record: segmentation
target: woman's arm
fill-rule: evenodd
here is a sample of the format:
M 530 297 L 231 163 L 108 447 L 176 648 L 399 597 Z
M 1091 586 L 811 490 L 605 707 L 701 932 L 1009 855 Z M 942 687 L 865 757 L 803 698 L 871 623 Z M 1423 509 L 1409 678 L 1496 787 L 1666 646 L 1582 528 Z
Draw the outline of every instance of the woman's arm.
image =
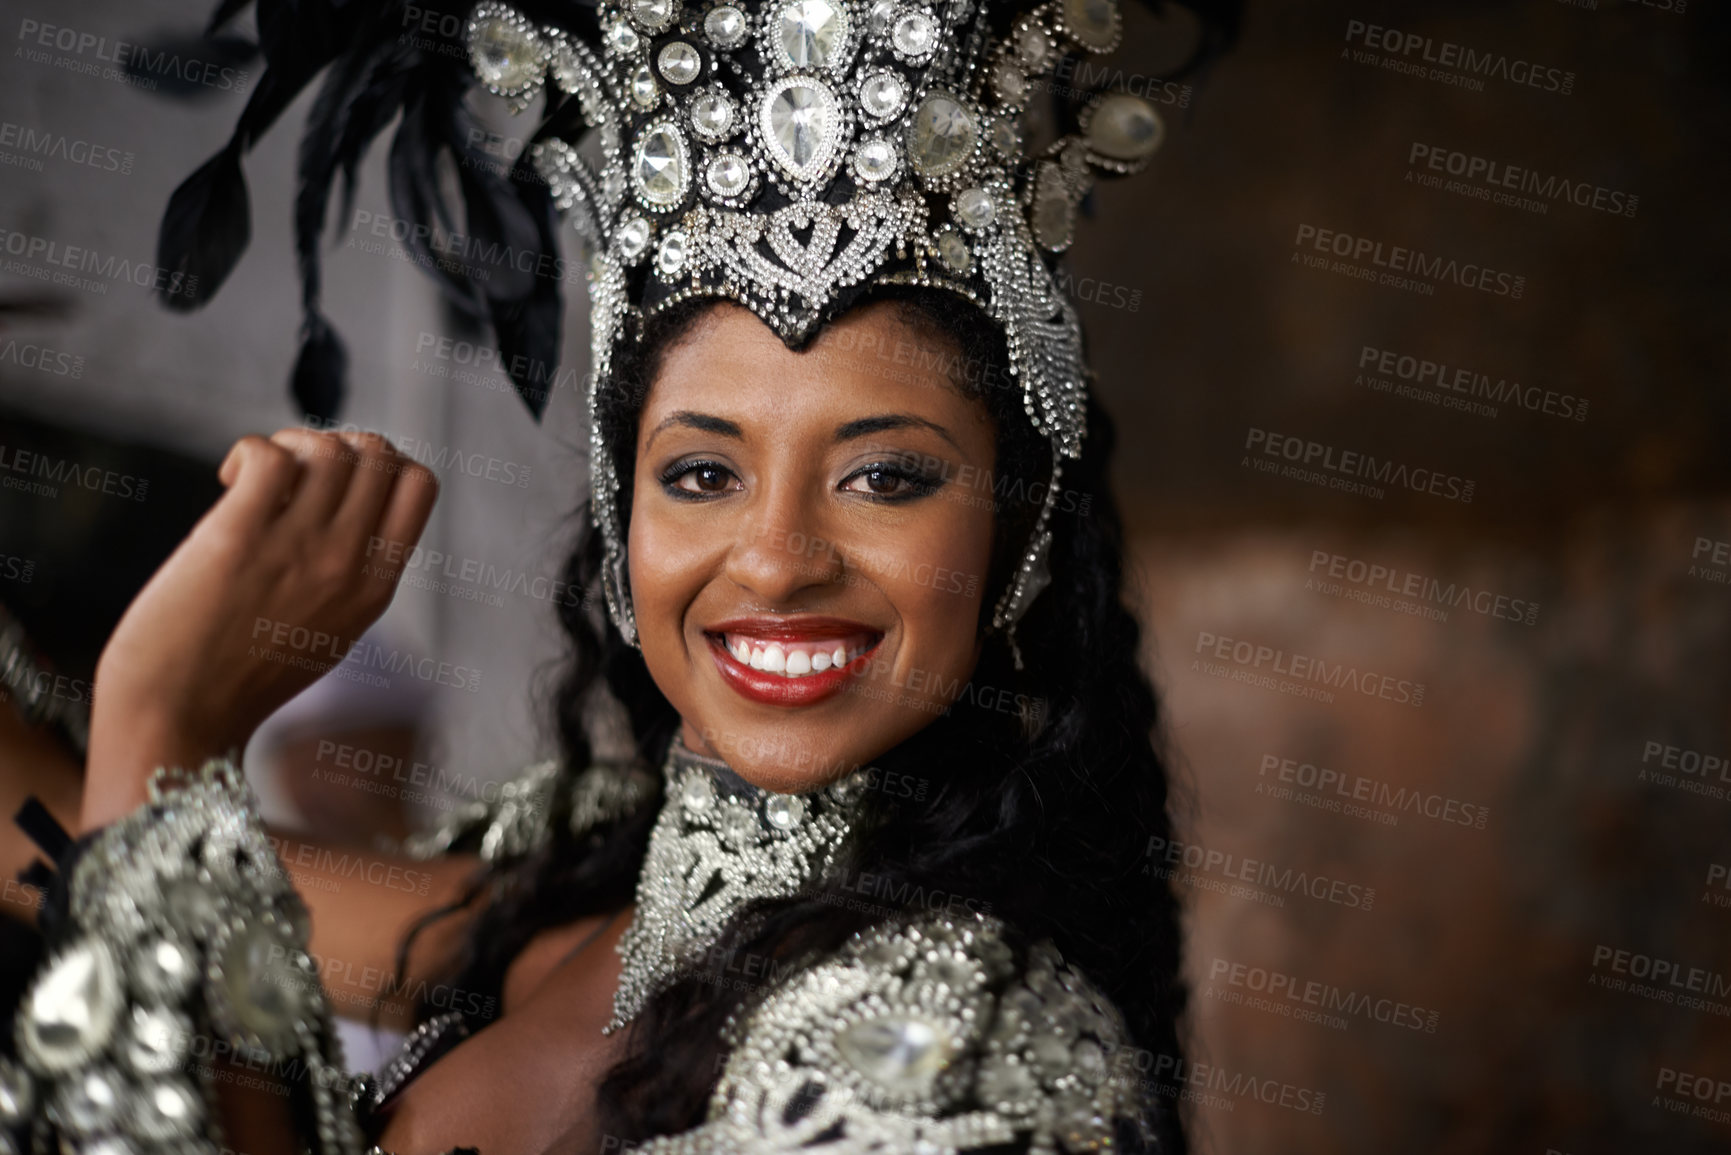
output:
M 286 430 L 271 440 L 244 438 L 219 470 L 227 491 L 132 603 L 99 662 L 80 824 L 87 836 L 63 862 L 62 898 L 46 920 L 50 953 L 18 1012 L 19 1051 L 47 1123 L 68 1136 L 120 1131 L 146 1142 L 222 1134 L 256 1155 L 311 1147 L 322 1153 L 353 1153 L 359 1145 L 320 966 L 309 956 L 309 914 L 234 765 L 209 760 L 241 749 L 257 723 L 329 669 L 390 603 L 399 573 L 368 564 L 368 545 L 382 539 L 408 552 L 424 528 L 437 489 L 430 472 L 401 458 L 383 439 Z M 434 896 L 430 877 L 426 893 L 395 899 L 371 886 L 339 888 L 321 931 L 335 957 L 366 952 L 347 937 L 369 909 L 378 921 L 371 942 L 386 941 Z M 437 876 L 452 887 L 458 865 Z M 377 917 L 382 901 L 395 917 Z

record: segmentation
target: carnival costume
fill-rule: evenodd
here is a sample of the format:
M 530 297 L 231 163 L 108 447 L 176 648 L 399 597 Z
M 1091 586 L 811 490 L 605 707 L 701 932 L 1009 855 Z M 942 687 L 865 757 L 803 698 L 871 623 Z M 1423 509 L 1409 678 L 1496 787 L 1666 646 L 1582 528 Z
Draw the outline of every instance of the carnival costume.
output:
M 175 193 L 163 228 L 161 264 L 200 275 L 204 297 L 225 278 L 248 238 L 240 158 L 306 82 L 330 65 L 302 151 L 296 226 L 307 313 L 294 390 L 309 414 L 331 417 L 341 399 L 342 345 L 319 311 L 318 245 L 333 184 L 400 111 L 391 164 L 396 204 L 433 224 L 410 242 L 429 254 L 551 253 L 561 212 L 587 251 L 593 320 L 589 398 L 594 413 L 611 403 L 611 368 L 656 313 L 690 297 L 728 299 L 748 308 L 793 348 L 882 285 L 932 286 L 971 301 L 1001 328 L 1026 416 L 1052 448 L 1046 502 L 991 620 L 1015 652 L 1014 625 L 1048 581 L 1049 521 L 1062 465 L 1082 452 L 1087 376 L 1077 315 L 1054 274 L 1094 175 L 1138 170 L 1161 143 L 1162 123 L 1146 99 L 1120 92 L 1078 93 L 1057 82 L 1066 61 L 1111 50 L 1121 36 L 1117 0 L 1051 0 L 1033 8 L 959 0 L 606 0 L 598 6 L 480 3 L 446 36 L 446 9 L 360 2 L 259 6 L 266 71 L 228 146 Z M 239 769 L 223 761 L 157 774 L 146 806 L 67 849 L 43 921 L 51 952 L 18 1012 L 16 1062 L 0 1061 L 0 1152 L 216 1153 L 215 1086 L 187 1048 L 206 1037 L 288 1079 L 307 1147 L 323 1155 L 355 1155 L 371 1145 L 396 1093 L 466 1034 L 459 1013 L 426 1020 L 379 1076 L 346 1073 L 308 945 L 306 911 L 268 840 Z M 1119 1013 L 1045 941 L 1022 950 L 999 921 L 975 913 L 892 920 L 777 976 L 728 1023 L 725 1064 L 701 1126 L 640 1148 L 652 1152 L 1103 1150 L 1157 1109 L 1110 1065 L 1130 1042 Z M 638 884 L 610 1031 L 631 1022 L 660 988 L 702 957 L 747 902 L 802 893 L 825 877 L 852 828 L 862 786 L 856 774 L 807 794 L 768 794 L 674 740 L 657 784 L 641 766 L 539 767 L 406 847 L 421 858 L 462 851 L 500 868 L 544 847 L 558 823 L 578 834 L 659 804 Z M 559 276 L 467 278 L 439 265 L 449 288 L 491 319 L 508 366 L 557 360 Z M 594 420 L 591 513 L 605 543 L 604 592 L 613 625 L 635 644 L 615 462 Z M 512 174 L 472 150 L 474 121 L 462 98 L 477 82 L 541 122 Z M 457 159 L 469 230 L 461 246 L 432 168 L 443 149 Z M 1035 143 L 1027 114 L 1042 99 L 1054 112 Z M 528 372 L 513 374 L 535 413 L 546 403 Z

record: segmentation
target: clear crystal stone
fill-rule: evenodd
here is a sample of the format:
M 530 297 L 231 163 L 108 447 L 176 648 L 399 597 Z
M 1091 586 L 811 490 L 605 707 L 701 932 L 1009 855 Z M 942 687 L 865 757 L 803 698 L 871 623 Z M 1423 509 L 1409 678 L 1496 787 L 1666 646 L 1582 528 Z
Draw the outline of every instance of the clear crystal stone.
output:
M 1077 1074 L 1089 1085 L 1097 1085 L 1105 1079 L 1107 1072 L 1106 1056 L 1100 1045 L 1090 1040 L 1084 1039 L 1076 1042 L 1072 1055 L 1072 1065 Z
M 990 193 L 984 188 L 974 187 L 962 191 L 956 196 L 953 207 L 957 219 L 970 228 L 981 229 L 990 225 L 995 218 L 995 207 Z
M 866 113 L 878 119 L 886 119 L 899 112 L 905 101 L 905 88 L 899 76 L 892 72 L 885 71 L 873 74 L 864 81 L 860 90 L 861 101 Z
M 1022 34 L 1018 42 L 1016 50 L 1017 56 L 1025 68 L 1031 72 L 1039 72 L 1043 69 L 1049 57 L 1051 46 L 1049 37 L 1039 26 L 1029 26 Z
M 136 1128 L 143 1137 L 159 1142 L 193 1136 L 202 1117 L 200 1101 L 190 1086 L 179 1080 L 165 1080 L 148 1085 L 138 1097 Z
M 693 126 L 701 135 L 717 139 L 727 135 L 733 122 L 735 110 L 732 101 L 723 93 L 717 90 L 710 90 L 699 93 L 691 102 L 690 110 Z
M 255 923 L 236 933 L 223 949 L 221 961 L 222 988 L 235 1019 L 243 1029 L 257 1034 L 269 1050 L 273 1040 L 291 1037 L 296 1021 L 305 1016 L 311 979 L 295 965 L 291 947 L 270 923 Z
M 1065 27 L 1074 38 L 1085 47 L 1097 50 L 1110 48 L 1116 35 L 1118 24 L 1118 12 L 1116 0 L 1063 0 L 1062 11 Z
M 802 820 L 806 810 L 806 802 L 796 795 L 774 794 L 765 802 L 765 818 L 773 828 L 786 831 L 797 827 Z
M 625 20 L 617 20 L 607 30 L 605 35 L 608 45 L 619 55 L 628 55 L 636 52 L 641 42 L 638 32 Z
M 890 39 L 898 52 L 910 57 L 922 57 L 930 52 L 935 45 L 937 37 L 937 26 L 932 17 L 920 10 L 903 14 L 895 21 Z
M 185 1017 L 162 1007 L 151 1008 L 135 1007 L 132 1012 L 129 1036 L 122 1056 L 133 1071 L 143 1074 L 162 1074 L 177 1066 L 189 1045 L 192 1025 Z
M 734 197 L 744 191 L 749 182 L 749 171 L 744 160 L 736 154 L 722 153 L 711 160 L 706 171 L 706 178 L 710 188 L 719 196 Z
M 667 26 L 672 20 L 675 10 L 675 0 L 631 0 L 630 9 L 634 17 L 646 28 L 657 31 Z
M 1095 109 L 1089 122 L 1088 143 L 1093 150 L 1107 157 L 1124 162 L 1135 162 L 1145 159 L 1158 149 L 1163 139 L 1163 124 L 1150 102 L 1131 94 L 1115 93 L 1104 97 Z
M 684 143 L 675 127 L 664 123 L 651 126 L 639 139 L 633 167 L 635 182 L 641 194 L 654 205 L 669 205 L 677 203 L 684 196 L 687 180 Z
M 1021 70 L 1008 61 L 1001 61 L 994 71 L 994 87 L 1000 99 L 1009 104 L 1021 103 L 1027 92 L 1027 79 Z
M 977 1082 L 978 1092 L 988 1107 L 1008 1107 L 1020 1103 L 1036 1090 L 1036 1083 L 1028 1069 L 1018 1063 L 1000 1062 L 983 1068 Z
M 868 14 L 868 28 L 873 35 L 882 36 L 887 33 L 896 7 L 896 0 L 874 0 Z
M 634 216 L 621 223 L 616 234 L 616 245 L 620 256 L 628 262 L 634 263 L 644 254 L 650 241 L 651 227 L 648 221 L 640 216 Z
M 1072 241 L 1074 205 L 1065 186 L 1061 170 L 1057 165 L 1048 162 L 1041 164 L 1037 177 L 1031 221 L 1035 238 L 1042 247 L 1052 251 L 1063 251 Z
M 753 815 L 740 806 L 731 806 L 722 810 L 718 817 L 718 823 L 724 840 L 737 848 L 754 842 L 759 835 L 758 825 Z
M 51 1072 L 66 1071 L 86 1061 L 112 1038 L 123 1001 L 117 965 L 108 947 L 96 939 L 87 939 L 72 946 L 52 961 L 31 990 L 20 1029 L 20 1042 L 26 1059 L 39 1068 Z
M 634 71 L 630 81 L 630 87 L 633 100 L 639 105 L 646 108 L 653 106 L 660 92 L 648 63 L 640 63 Z
M 926 1091 L 948 1060 L 948 1034 L 938 1025 L 922 1018 L 886 1016 L 859 1022 L 841 1032 L 836 1041 L 837 1052 L 858 1072 L 887 1090 L 903 1095 L 920 1095 Z
M 682 790 L 682 802 L 687 810 L 696 813 L 705 812 L 711 808 L 715 800 L 714 786 L 704 774 L 692 774 L 686 778 Z
M 470 36 L 471 60 L 476 73 L 485 84 L 505 92 L 519 91 L 539 78 L 544 64 L 539 37 L 533 28 L 502 16 L 492 16 L 477 22 Z
M 976 119 L 973 113 L 957 99 L 944 93 L 932 93 L 921 103 L 910 124 L 908 150 L 911 161 L 922 174 L 933 177 L 946 175 L 963 166 L 971 156 L 977 137 Z
M 210 887 L 195 877 L 182 877 L 169 882 L 164 889 L 172 919 L 178 927 L 195 936 L 202 936 L 208 933 L 220 915 L 216 899 Z
M 874 137 L 862 142 L 855 153 L 855 170 L 862 179 L 875 182 L 887 179 L 893 175 L 897 166 L 897 158 L 894 146 L 891 142 L 880 137 Z
M 830 64 L 841 47 L 846 33 L 847 16 L 844 9 L 828 0 L 794 0 L 780 10 L 776 22 L 778 47 L 786 63 L 796 67 L 820 68 Z
M 106 1068 L 95 1068 L 81 1073 L 59 1088 L 53 1106 L 53 1113 L 61 1125 L 75 1134 L 89 1134 L 110 1128 L 120 1115 L 123 1103 L 123 1087 L 115 1073 Z
M 824 85 L 808 78 L 799 78 L 772 88 L 765 106 L 770 146 L 778 161 L 795 177 L 804 177 L 830 153 L 836 126 L 835 98 Z
M 705 33 L 713 44 L 722 48 L 730 48 L 741 42 L 746 34 L 746 18 L 741 9 L 732 5 L 722 5 L 713 9 L 705 16 L 704 25 Z
M 673 41 L 663 46 L 656 57 L 661 75 L 670 83 L 678 85 L 688 84 L 697 77 L 701 69 L 701 56 L 693 46 L 682 41 Z
M 944 231 L 937 239 L 937 251 L 940 261 L 953 272 L 964 275 L 971 271 L 973 263 L 972 253 L 960 235 L 953 231 Z
M 184 946 L 168 938 L 153 938 L 147 940 L 135 950 L 132 969 L 133 984 L 140 994 L 152 999 L 165 1001 L 177 998 L 187 990 L 196 977 L 195 959 Z
M 1068 1071 L 1071 1060 L 1071 1052 L 1069 1041 L 1064 1035 L 1049 1033 L 1039 1034 L 1034 1040 L 1031 1049 L 1035 1062 L 1048 1078 L 1056 1079 Z
M 33 1082 L 24 1070 L 4 1057 L 0 1057 L 0 1129 L 13 1127 L 26 1121 L 32 1116 L 35 1099 Z
M 1014 123 L 1010 119 L 1001 117 L 994 120 L 989 131 L 989 137 L 992 147 L 1003 157 L 1012 158 L 1019 154 L 1020 148 L 1019 134 Z

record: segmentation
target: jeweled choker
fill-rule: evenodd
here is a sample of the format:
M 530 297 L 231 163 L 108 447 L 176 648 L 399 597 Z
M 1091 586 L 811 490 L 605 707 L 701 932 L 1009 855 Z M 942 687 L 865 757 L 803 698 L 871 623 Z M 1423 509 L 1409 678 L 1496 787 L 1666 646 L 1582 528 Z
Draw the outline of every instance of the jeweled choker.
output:
M 682 969 L 702 960 L 731 919 L 752 899 L 792 896 L 829 870 L 851 830 L 864 786 L 864 771 L 857 771 L 815 792 L 796 794 L 772 793 L 747 783 L 723 761 L 694 753 L 675 737 L 664 764 L 665 796 L 639 878 L 633 921 L 616 946 L 624 963 L 614 1001 L 614 1016 L 603 1033 L 610 1033 L 633 1020 L 653 995 Z

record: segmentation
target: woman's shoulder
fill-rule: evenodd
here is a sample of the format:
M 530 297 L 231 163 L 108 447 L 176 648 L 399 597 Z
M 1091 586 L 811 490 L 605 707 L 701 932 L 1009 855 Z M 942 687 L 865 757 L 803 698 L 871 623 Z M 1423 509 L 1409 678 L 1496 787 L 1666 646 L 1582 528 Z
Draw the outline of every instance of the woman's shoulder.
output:
M 1092 1150 L 1118 1146 L 1121 1123 L 1137 1134 L 1148 1113 L 1137 1083 L 1112 1074 L 1129 1038 L 1117 1008 L 1047 940 L 1018 950 L 1007 927 L 986 915 L 930 916 L 857 934 L 843 948 L 781 980 L 729 1027 L 730 1054 L 703 1126 L 684 1134 L 656 1140 L 643 1150 L 661 1153 L 804 1150 L 956 1151 L 1006 1145 L 1031 1151 Z

